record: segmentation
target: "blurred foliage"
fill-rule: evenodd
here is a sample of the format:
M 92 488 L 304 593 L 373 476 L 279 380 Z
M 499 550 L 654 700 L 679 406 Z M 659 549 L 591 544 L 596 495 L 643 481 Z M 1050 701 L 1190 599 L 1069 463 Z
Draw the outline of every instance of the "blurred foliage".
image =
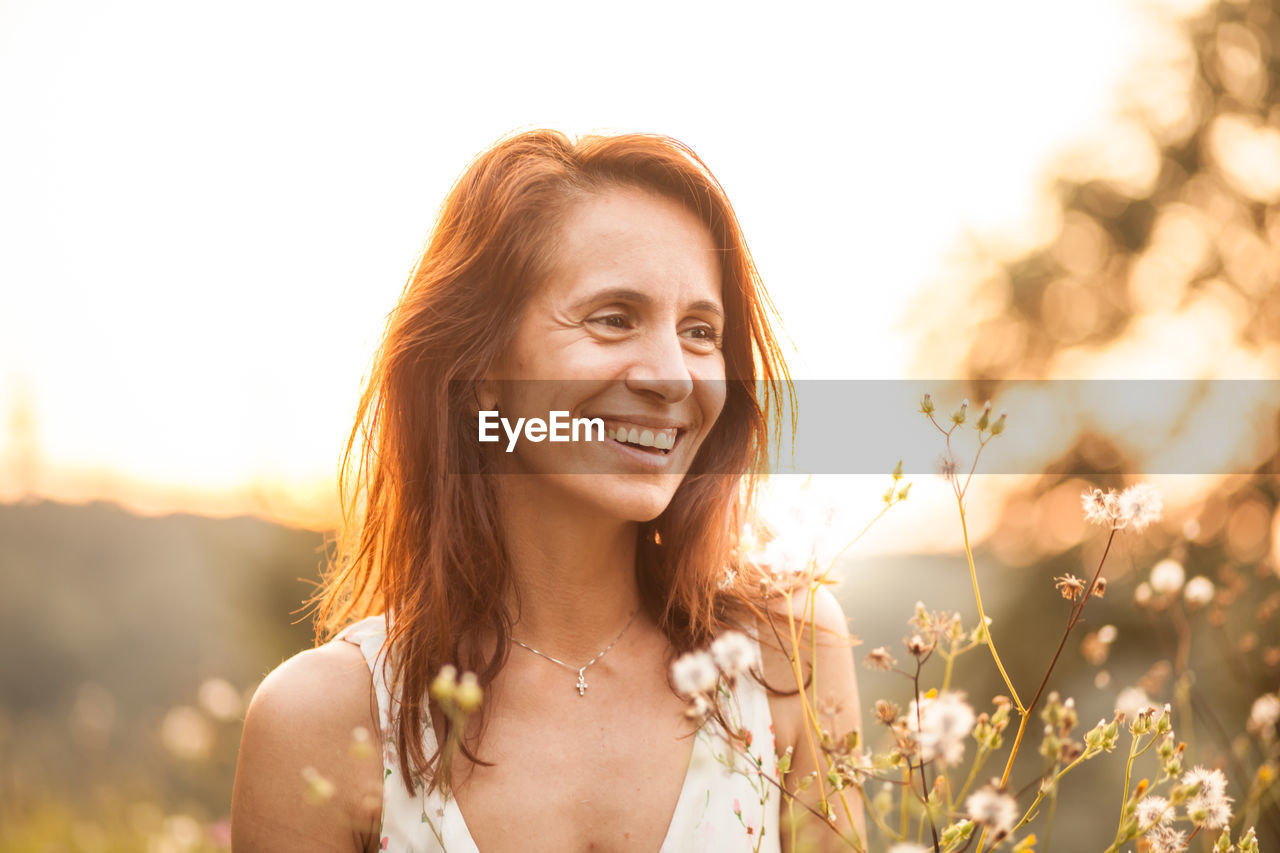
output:
M 311 645 L 312 628 L 295 613 L 319 571 L 321 535 L 247 518 L 219 520 L 186 516 L 141 518 L 110 505 L 68 506 L 45 503 L 0 507 L 0 574 L 5 580 L 0 613 L 0 851 L 173 851 L 229 848 L 230 799 L 243 710 L 259 680 L 285 658 Z
M 1167 45 L 1133 82 L 1126 113 L 1108 137 L 1064 160 L 1056 187 L 1059 228 L 1049 243 L 1011 257 L 980 248 L 965 266 L 971 280 L 961 293 L 921 301 L 922 368 L 933 375 L 961 365 L 979 400 L 999 398 L 1002 379 L 1276 378 L 1280 360 L 1280 52 L 1280 9 L 1273 1 L 1233 0 L 1212 4 L 1185 25 L 1186 40 Z M 1275 743 L 1264 744 L 1244 732 L 1253 700 L 1280 687 L 1280 478 L 1280 455 L 1271 450 L 1248 470 L 1221 477 L 1170 513 L 1163 527 L 1126 541 L 1108 561 L 1109 591 L 1087 614 L 1089 634 L 1072 637 L 1077 652 L 1053 685 L 1094 712 L 1123 688 L 1141 685 L 1153 701 L 1173 703 L 1177 733 L 1190 744 L 1192 761 L 1224 769 L 1240 811 L 1260 768 L 1280 765 Z M 1080 523 L 1079 496 L 1087 486 L 1122 487 L 1136 466 L 1099 435 L 1081 434 L 1038 478 L 1009 497 L 989 546 L 992 576 L 1018 602 L 992 630 L 1026 649 L 1051 648 L 1058 624 L 1051 578 L 1070 572 L 1089 577 L 1098 560 L 1101 540 Z M 1206 608 L 1191 607 L 1177 598 L 1138 605 L 1148 569 L 1166 557 L 1213 581 L 1217 593 Z M 1084 797 L 1073 812 L 1059 812 L 1059 835 L 1091 850 L 1091 814 Z M 1256 816 L 1263 849 L 1280 848 L 1280 807 L 1274 786 Z M 1112 768 L 1098 766 L 1065 783 L 1064 807 L 1072 790 L 1120 791 Z M 1014 683 L 1028 683 L 1038 665 L 1033 657 L 1015 663 Z M 1100 647 L 1096 632 L 1104 623 L 1116 625 L 1118 640 Z M 1024 779 L 1038 772 L 1033 755 L 1019 765 Z M 957 324 L 953 306 L 968 302 L 967 325 Z M 1280 433 L 1279 396 L 1270 412 L 1272 433 Z M 1114 825 L 1109 812 L 1099 840 Z

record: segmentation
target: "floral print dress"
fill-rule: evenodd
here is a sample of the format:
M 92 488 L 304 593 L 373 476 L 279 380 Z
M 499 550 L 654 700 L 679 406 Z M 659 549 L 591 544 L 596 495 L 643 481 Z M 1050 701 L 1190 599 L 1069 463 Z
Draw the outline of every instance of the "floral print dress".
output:
M 750 732 L 749 760 L 731 751 L 723 738 L 715 735 L 710 722 L 698 731 L 688 770 L 660 853 L 691 851 L 750 851 L 754 853 L 780 853 L 778 789 L 761 775 L 778 780 L 776 745 L 767 694 L 755 678 L 739 678 L 726 704 L 733 721 Z M 443 796 L 438 789 L 426 795 L 424 786 L 416 786 L 412 795 L 402 780 L 393 738 L 384 736 L 382 746 L 384 774 L 381 849 L 398 853 L 479 853 L 455 800 Z M 386 650 L 387 628 L 383 614 L 352 623 L 333 639 L 358 645 L 371 669 L 382 731 L 391 732 L 391 697 L 381 669 Z M 428 720 L 423 733 L 425 754 L 431 755 L 436 747 L 434 730 Z

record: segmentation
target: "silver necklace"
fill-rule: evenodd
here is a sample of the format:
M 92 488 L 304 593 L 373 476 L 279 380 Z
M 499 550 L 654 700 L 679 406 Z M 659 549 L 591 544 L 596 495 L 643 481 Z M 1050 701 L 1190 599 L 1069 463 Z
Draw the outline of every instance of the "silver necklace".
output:
M 513 638 L 514 642 L 530 651 L 572 671 L 576 671 L 578 676 L 575 686 L 579 693 L 580 697 L 584 696 L 588 685 L 585 679 L 585 670 L 596 662 L 616 644 L 626 632 L 639 614 L 641 609 L 637 609 L 617 637 L 603 650 L 587 663 L 580 667 L 575 667 L 530 646 L 525 643 Z

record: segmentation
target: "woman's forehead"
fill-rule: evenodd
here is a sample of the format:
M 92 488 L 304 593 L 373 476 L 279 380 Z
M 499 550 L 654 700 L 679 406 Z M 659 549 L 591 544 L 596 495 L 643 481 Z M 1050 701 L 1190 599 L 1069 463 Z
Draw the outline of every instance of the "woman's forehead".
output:
M 603 288 L 629 288 L 641 293 L 679 295 L 696 301 L 721 303 L 721 258 L 709 229 L 680 202 L 648 191 L 623 186 L 591 194 L 574 204 L 563 220 L 552 258 L 553 268 L 549 283 L 559 296 L 581 297 L 581 291 Z

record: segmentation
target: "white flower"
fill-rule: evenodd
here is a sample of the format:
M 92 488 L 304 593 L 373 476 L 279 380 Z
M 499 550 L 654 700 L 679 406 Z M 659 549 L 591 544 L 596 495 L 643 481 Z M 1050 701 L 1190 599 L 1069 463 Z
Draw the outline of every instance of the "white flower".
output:
M 1212 602 L 1216 590 L 1211 580 L 1203 576 L 1196 576 L 1188 581 L 1183 591 L 1184 597 L 1188 604 L 1194 606 L 1203 606 Z
M 945 765 L 952 766 L 959 764 L 963 757 L 965 742 L 975 723 L 975 713 L 958 692 L 949 691 L 932 698 L 927 697 L 920 700 L 919 707 L 914 700 L 906 716 L 908 729 L 916 733 L 916 739 L 921 749 L 921 760 L 927 762 L 937 758 Z
M 1157 563 L 1150 573 L 1150 584 L 1153 592 L 1159 595 L 1170 595 L 1175 594 L 1182 588 L 1185 578 L 1185 571 L 1181 563 L 1171 558 L 1167 558 Z
M 704 651 L 696 651 L 684 654 L 673 663 L 671 671 L 672 680 L 676 689 L 680 694 L 691 698 L 714 690 L 718 680 L 718 674 L 715 662 L 710 654 Z
M 1264 694 L 1256 699 L 1252 705 L 1248 719 L 1247 728 L 1250 733 L 1263 735 L 1268 738 L 1275 737 L 1277 723 L 1280 719 L 1280 699 L 1274 694 Z
M 745 673 L 757 663 L 756 645 L 741 632 L 729 631 L 723 634 L 712 643 L 711 654 L 716 665 L 726 676 L 732 677 Z
M 1129 527 L 1139 532 L 1161 517 L 1163 506 L 1159 493 L 1149 484 L 1142 483 L 1130 487 L 1118 494 L 1113 490 L 1104 493 L 1100 488 L 1082 494 L 1082 507 L 1087 521 L 1117 530 Z
M 1121 514 L 1127 524 L 1136 531 L 1140 531 L 1150 524 L 1160 519 L 1163 507 L 1161 495 L 1150 485 L 1143 482 L 1127 488 L 1119 497 L 1119 502 Z
M 1137 808 L 1137 817 L 1140 829 L 1145 831 L 1157 823 L 1165 824 L 1171 822 L 1174 817 L 1174 811 L 1168 808 L 1169 804 L 1166 798 L 1155 795 L 1149 795 L 1139 802 Z
M 1186 813 L 1194 824 L 1212 829 L 1220 829 L 1228 824 L 1231 814 L 1230 805 L 1233 799 L 1225 796 L 1227 779 L 1220 769 L 1209 770 L 1201 766 L 1197 766 L 1183 775 L 1181 782 L 1184 786 L 1200 782 L 1200 791 L 1186 803 Z
M 1185 849 L 1187 840 L 1185 831 L 1175 830 L 1171 826 L 1160 824 L 1155 827 L 1145 836 L 1150 846 L 1151 853 L 1179 853 Z
M 998 791 L 990 786 L 986 786 L 968 797 L 966 801 L 966 808 L 969 818 L 976 822 L 990 827 L 997 836 L 1011 832 L 1018 820 L 1018 811 L 1016 802 L 1012 796 Z
M 1096 488 L 1091 492 L 1082 493 L 1082 505 L 1086 521 L 1115 529 L 1124 526 L 1120 521 L 1120 510 L 1118 497 L 1114 491 L 1104 493 L 1101 489 Z
M 1128 687 L 1121 691 L 1116 700 L 1115 710 L 1124 713 L 1126 720 L 1133 720 L 1143 708 L 1151 707 L 1153 703 L 1143 689 L 1136 687 Z

